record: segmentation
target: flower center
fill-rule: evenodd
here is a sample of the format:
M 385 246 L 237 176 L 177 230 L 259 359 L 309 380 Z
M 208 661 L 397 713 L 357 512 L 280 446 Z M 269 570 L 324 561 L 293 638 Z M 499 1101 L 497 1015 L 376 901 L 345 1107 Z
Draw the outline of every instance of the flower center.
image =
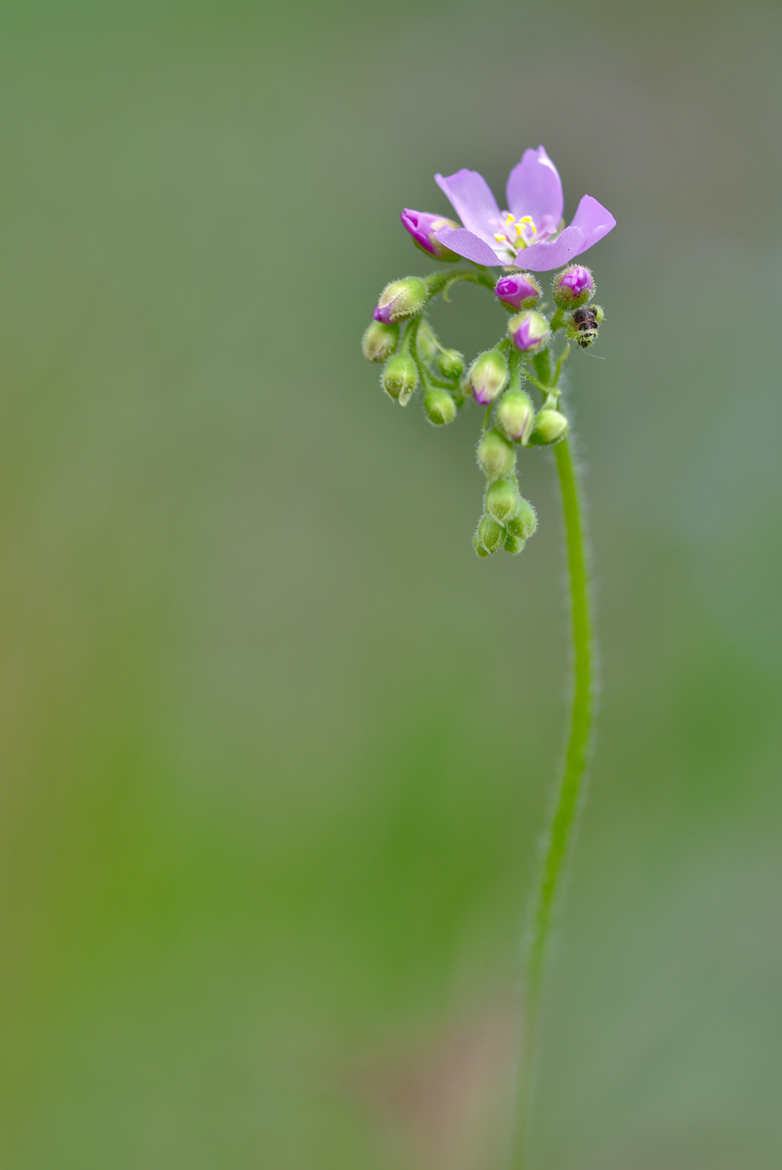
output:
M 537 227 L 531 216 L 514 217 L 511 213 L 507 213 L 504 220 L 505 232 L 494 232 L 494 239 L 500 244 L 508 247 L 514 255 L 534 243 L 538 233 Z

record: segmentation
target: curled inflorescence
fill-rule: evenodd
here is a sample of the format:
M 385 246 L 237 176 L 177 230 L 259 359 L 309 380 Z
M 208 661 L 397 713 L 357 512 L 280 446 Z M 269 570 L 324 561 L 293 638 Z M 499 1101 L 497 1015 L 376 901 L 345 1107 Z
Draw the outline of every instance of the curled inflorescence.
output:
M 559 174 L 542 146 L 528 151 L 510 174 L 507 186 L 508 211 L 501 211 L 481 174 L 466 170 L 435 178 L 462 221 L 406 209 L 400 218 L 418 248 L 445 263 L 466 259 L 470 267 L 437 271 L 425 277 L 410 276 L 391 282 L 382 290 L 361 346 L 367 360 L 384 363 L 380 383 L 390 397 L 405 407 L 420 386 L 426 418 L 437 427 L 452 422 L 469 398 L 485 408 L 476 458 L 486 480 L 483 512 L 474 535 L 475 552 L 485 558 L 500 548 L 517 555 L 538 526 L 535 510 L 519 491 L 516 470 L 518 448 L 554 445 L 566 435 L 569 423 L 563 407 L 560 375 L 572 341 L 584 349 L 596 341 L 604 310 L 593 302 L 596 286 L 591 270 L 572 261 L 608 233 L 616 223 L 610 212 L 592 196 L 584 195 L 569 226 L 562 225 L 563 196 Z M 503 337 L 466 364 L 461 351 L 442 346 L 426 314 L 431 301 L 458 281 L 468 281 L 491 290 L 502 307 L 510 314 Z M 549 306 L 535 274 L 555 270 Z M 502 270 L 498 280 L 491 268 Z

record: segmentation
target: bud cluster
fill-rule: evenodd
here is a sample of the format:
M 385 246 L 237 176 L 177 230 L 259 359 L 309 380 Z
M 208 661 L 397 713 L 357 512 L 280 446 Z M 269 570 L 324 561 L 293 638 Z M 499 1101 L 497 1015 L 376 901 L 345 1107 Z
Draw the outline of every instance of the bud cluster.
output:
M 561 404 L 560 371 L 568 355 L 568 345 L 553 354 L 558 331 L 585 349 L 596 341 L 604 310 L 592 302 L 596 285 L 590 269 L 572 263 L 554 277 L 551 293 L 555 308 L 547 310 L 539 280 L 530 272 L 509 270 L 496 281 L 478 265 L 446 277 L 437 272 L 426 278 L 411 276 L 390 282 L 382 291 L 361 342 L 365 359 L 382 364 L 381 387 L 399 406 L 406 406 L 420 386 L 424 416 L 437 428 L 452 423 L 468 399 L 486 409 L 476 459 L 485 479 L 483 511 L 472 541 L 477 555 L 487 557 L 502 547 L 511 554 L 520 553 L 538 525 L 535 509 L 520 493 L 516 472 L 518 449 L 552 446 L 566 437 L 569 423 Z M 510 313 L 504 337 L 467 363 L 458 349 L 442 345 L 425 313 L 433 298 L 459 280 L 468 280 L 493 290 L 498 302 Z M 407 226 L 419 248 L 441 260 L 455 259 L 435 238 L 442 224 L 438 218 L 410 212 Z M 536 386 L 540 392 L 539 406 L 532 399 Z
M 482 435 L 477 448 L 477 461 L 485 477 L 484 509 L 473 538 L 474 549 L 479 557 L 486 557 L 502 548 L 513 554 L 520 553 L 537 526 L 537 518 L 533 505 L 521 495 L 516 475 L 516 451 L 513 444 L 499 428 L 492 428 Z

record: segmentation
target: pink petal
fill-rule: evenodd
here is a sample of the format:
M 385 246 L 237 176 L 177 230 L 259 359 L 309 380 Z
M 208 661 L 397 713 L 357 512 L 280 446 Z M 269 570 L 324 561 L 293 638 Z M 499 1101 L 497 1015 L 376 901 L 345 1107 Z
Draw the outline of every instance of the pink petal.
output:
M 493 249 L 486 243 L 484 239 L 472 232 L 465 229 L 442 229 L 437 234 L 437 238 L 441 243 L 454 252 L 477 264 L 488 266 L 497 266 L 506 264 L 507 260 L 497 256 Z
M 583 233 L 579 227 L 572 225 L 564 229 L 556 240 L 544 242 L 530 246 L 517 256 L 517 262 L 528 270 L 536 272 L 546 271 L 566 265 L 571 259 L 585 250 L 588 246 Z
M 563 266 L 590 248 L 612 230 L 616 222 L 613 216 L 599 201 L 585 194 L 580 201 L 576 212 L 570 225 L 554 240 L 533 245 L 519 254 L 518 260 L 525 268 L 535 272 L 546 271 Z
M 511 170 L 507 184 L 507 198 L 510 211 L 517 217 L 529 214 L 540 229 L 545 217 L 550 217 L 555 225 L 560 223 L 563 210 L 563 197 L 561 181 L 557 170 L 542 145 L 537 150 L 526 149 L 520 162 Z
M 434 178 L 449 200 L 465 227 L 471 231 L 485 238 L 490 237 L 497 228 L 500 221 L 500 213 L 494 196 L 484 178 L 478 172 L 462 169 L 452 175 L 445 177 L 438 173 Z
M 597 200 L 589 195 L 584 195 L 581 199 L 575 214 L 571 222 L 571 226 L 578 227 L 584 234 L 586 241 L 585 248 L 590 247 L 601 239 L 612 230 L 616 223 L 614 216 Z

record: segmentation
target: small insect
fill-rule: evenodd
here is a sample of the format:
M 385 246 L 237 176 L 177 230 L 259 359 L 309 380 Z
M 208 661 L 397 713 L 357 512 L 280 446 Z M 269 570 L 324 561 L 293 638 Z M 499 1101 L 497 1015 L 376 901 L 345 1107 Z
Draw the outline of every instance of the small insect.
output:
M 574 311 L 571 318 L 574 337 L 580 347 L 585 348 L 589 347 L 598 336 L 600 322 L 602 315 L 597 306 L 588 305 L 579 308 Z

